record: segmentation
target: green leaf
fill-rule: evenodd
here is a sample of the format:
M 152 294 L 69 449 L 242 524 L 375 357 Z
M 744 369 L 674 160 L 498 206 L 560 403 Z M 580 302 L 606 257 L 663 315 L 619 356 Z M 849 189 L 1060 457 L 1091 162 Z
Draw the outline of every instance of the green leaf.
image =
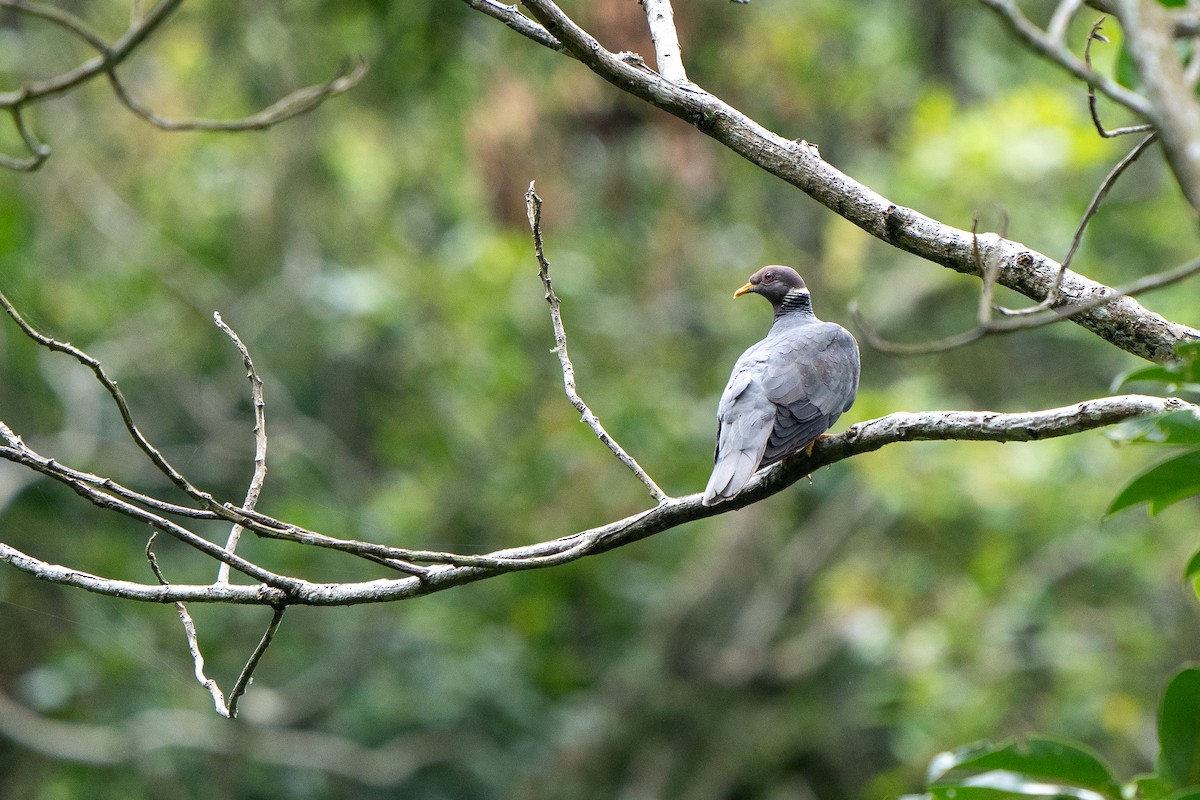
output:
M 1189 787 L 1170 794 L 1163 800 L 1200 800 L 1200 787 Z
M 930 789 L 937 794 L 940 789 L 970 789 L 1001 793 L 1032 796 L 1119 797 L 1119 788 L 1109 769 L 1095 754 L 1078 744 L 1045 737 L 1029 737 L 1023 741 L 1009 740 L 996 744 L 986 742 L 966 747 L 935 757 L 930 766 Z
M 1159 772 L 1161 776 L 1170 780 L 1179 788 L 1197 787 L 1200 783 L 1200 668 L 1190 667 L 1181 671 L 1172 679 L 1163 695 L 1158 724 L 1160 745 Z
M 1200 445 L 1200 419 L 1190 411 L 1184 410 L 1158 417 L 1132 420 L 1122 425 L 1111 437 L 1122 443 L 1144 444 Z
M 1191 581 L 1193 589 L 1200 598 L 1200 551 L 1197 551 L 1189 560 L 1185 568 L 1184 581 Z
M 960 785 L 949 785 L 931 789 L 929 796 L 935 800 L 1007 800 L 1013 797 L 1014 792 L 990 787 Z M 1054 793 L 1048 796 L 1059 796 Z
M 1162 800 L 1170 795 L 1174 788 L 1171 781 L 1157 774 L 1136 776 L 1131 782 L 1135 797 L 1145 800 Z
M 1200 444 L 1200 418 L 1190 411 L 1180 411 L 1154 419 L 1156 425 L 1163 434 L 1162 443 L 1169 444 Z
M 1142 382 L 1164 383 L 1173 390 L 1179 387 L 1194 392 L 1200 391 L 1200 343 L 1187 342 L 1176 346 L 1174 360 L 1166 364 L 1139 367 L 1123 373 L 1115 378 L 1112 384 L 1112 391 L 1116 391 L 1129 383 Z
M 1138 476 L 1124 488 L 1112 502 L 1105 514 L 1110 515 L 1143 502 L 1149 503 L 1149 514 L 1155 515 L 1170 505 L 1200 493 L 1200 450 L 1192 450 L 1153 466 Z
M 1197 551 L 1189 560 L 1185 568 L 1184 580 L 1195 579 L 1200 573 L 1200 551 Z
M 1172 384 L 1180 382 L 1180 372 L 1172 369 L 1165 365 L 1152 365 L 1133 369 L 1119 375 L 1114 379 L 1111 385 L 1111 391 L 1115 392 L 1130 383 L 1139 382 L 1156 382 Z
M 1135 65 L 1126 45 L 1122 42 L 1117 58 L 1115 68 L 1115 77 L 1118 83 L 1127 88 L 1137 90 L 1140 86 L 1140 80 Z

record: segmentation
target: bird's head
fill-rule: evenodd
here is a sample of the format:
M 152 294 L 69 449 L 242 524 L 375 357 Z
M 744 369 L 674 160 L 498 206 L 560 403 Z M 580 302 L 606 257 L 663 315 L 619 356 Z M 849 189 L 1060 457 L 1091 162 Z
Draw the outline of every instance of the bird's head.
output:
M 739 297 L 748 293 L 757 293 L 768 299 L 773 306 L 777 307 L 781 304 L 788 293 L 792 291 L 808 292 L 805 283 L 799 274 L 793 268 L 777 265 L 770 265 L 762 268 L 753 274 L 747 283 L 734 293 L 734 297 Z

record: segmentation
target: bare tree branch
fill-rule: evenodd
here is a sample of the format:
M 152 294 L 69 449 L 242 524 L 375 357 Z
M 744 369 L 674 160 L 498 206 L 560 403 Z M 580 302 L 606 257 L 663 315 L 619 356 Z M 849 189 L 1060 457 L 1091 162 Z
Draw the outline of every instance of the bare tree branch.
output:
M 251 396 L 255 417 L 254 431 L 255 441 L 254 473 L 242 507 L 251 511 L 255 508 L 265 480 L 266 472 L 267 439 L 265 413 L 265 403 L 263 395 L 263 383 L 256 371 L 247 348 L 240 338 L 222 319 L 219 313 L 214 313 L 215 324 L 232 340 L 242 357 L 251 386 Z M 235 550 L 245 527 L 235 522 L 226 543 L 226 548 L 230 553 Z M 229 565 L 222 563 L 219 567 L 217 583 L 229 583 Z
M 16 106 L 10 109 L 15 127 L 31 154 L 29 157 L 22 158 L 0 155 L 0 166 L 17 171 L 36 171 L 50 155 L 51 149 L 46 145 L 38 141 L 28 127 L 22 107 Z
M 1046 37 L 1050 43 L 1064 44 L 1068 27 L 1082 6 L 1084 0 L 1060 0 L 1046 28 Z M 1086 66 L 1090 69 L 1091 65 L 1087 62 Z
M 314 109 L 330 98 L 350 90 L 360 82 L 367 72 L 367 63 L 361 60 L 350 70 L 344 64 L 331 79 L 324 83 L 296 90 L 255 114 L 232 120 L 196 119 L 172 120 L 160 116 L 129 95 L 114 69 L 108 73 L 110 84 L 119 101 L 132 112 L 159 129 L 173 132 L 182 131 L 236 132 L 266 129 Z
M 549 273 L 549 265 L 544 255 L 541 228 L 541 198 L 537 195 L 532 181 L 526 193 L 527 214 L 534 241 L 535 255 L 539 265 L 539 275 L 545 290 L 545 298 L 549 304 L 556 345 L 555 349 L 561 364 L 566 394 L 572 404 L 600 440 L 646 487 L 656 502 L 661 504 L 669 499 L 638 463 L 607 432 L 577 392 L 573 366 L 568 354 L 565 330 L 561 317 L 560 302 L 553 289 Z
M 1100 119 L 1094 87 L 1089 84 L 1087 93 L 1090 116 L 1099 135 L 1104 138 L 1111 138 L 1134 133 L 1152 131 L 1153 125 L 1145 124 L 1122 127 L 1112 130 L 1107 130 Z M 1085 44 L 1084 52 L 1085 64 L 1091 70 L 1091 49 L 1094 41 L 1108 42 L 1107 37 L 1100 33 L 1101 27 L 1106 20 L 1102 17 L 1093 24 Z
M 127 402 L 115 381 L 110 378 L 99 361 L 68 342 L 61 342 L 40 332 L 24 319 L 4 294 L 0 291 L 0 306 L 27 336 L 48 350 L 67 354 L 92 371 L 96 378 L 113 399 L 128 433 L 137 445 L 149 458 L 153 464 L 179 488 L 192 498 L 198 500 L 207 508 L 217 505 L 213 498 L 197 489 L 178 471 L 168 462 L 158 449 L 153 446 L 136 425 Z
M 656 61 L 659 74 L 668 81 L 679 84 L 685 84 L 689 82 L 682 59 L 681 50 L 670 0 L 640 0 L 646 14 L 649 28 L 656 55 Z
M 1200 273 L 1200 257 L 1171 270 L 1146 276 L 1118 289 L 1109 289 L 1110 294 L 1100 294 L 1078 304 L 1064 303 L 1026 315 L 1013 315 L 1008 318 L 990 319 L 963 333 L 930 343 L 918 344 L 904 344 L 892 342 L 879 335 L 862 317 L 856 305 L 852 305 L 851 312 L 856 325 L 872 347 L 888 354 L 902 356 L 923 355 L 951 350 L 982 338 L 987 335 L 1018 332 L 1054 323 L 1108 305 L 1116 295 L 1131 297 L 1181 281 Z
M 1023 15 L 1015 0 L 979 0 L 987 7 L 993 10 L 1004 23 L 1031 49 L 1047 60 L 1058 65 L 1077 78 L 1092 86 L 1119 104 L 1145 117 L 1150 115 L 1150 105 L 1146 98 L 1126 88 L 1110 78 L 1093 70 L 1070 51 L 1064 44 L 1061 36 L 1044 32 Z
M 1068 268 L 1076 253 L 1088 224 L 1094 216 L 1115 183 L 1129 166 L 1138 159 L 1145 150 L 1157 140 L 1157 134 L 1152 132 L 1127 153 L 1109 172 L 1098 187 L 1076 229 L 1066 255 L 1061 263 L 1064 269 Z M 1054 289 L 1047 299 L 1051 301 L 1057 294 L 1057 284 L 1061 282 L 1061 276 Z M 1126 129 L 1132 133 L 1134 129 Z
M 193 662 L 195 678 L 199 684 L 209 692 L 218 713 L 228 718 L 230 714 L 224 695 L 216 681 L 205 674 L 205 662 L 199 644 L 197 631 L 192 617 L 183 602 L 175 602 L 175 607 L 185 632 L 185 639 Z M 157 534 L 156 532 L 150 536 L 145 548 L 145 554 L 151 568 L 160 585 L 169 586 L 168 582 L 158 563 L 152 548 Z
M 1120 0 L 1118 15 L 1127 38 L 1128 48 L 1145 89 L 1150 106 L 1144 113 L 1152 122 L 1162 141 L 1167 160 L 1185 196 L 1195 211 L 1200 212 L 1200 107 L 1186 78 L 1179 58 L 1169 14 L 1156 0 Z
M 955 228 L 892 202 L 823 161 L 814 146 L 781 137 L 692 83 L 683 88 L 644 68 L 629 63 L 604 48 L 549 0 L 525 0 L 525 5 L 551 35 L 588 68 L 617 87 L 684 120 L 758 166 L 792 184 L 839 215 L 892 246 L 963 273 L 978 274 L 974 238 L 970 232 Z M 1178 343 L 1200 339 L 1200 332 L 1152 313 L 1128 297 L 1116 297 L 1111 288 L 1068 270 L 1062 272 L 1060 294 L 1067 303 L 1079 303 L 1098 296 L 1109 296 L 1109 303 L 1072 315 L 1072 320 L 1118 347 L 1146 359 L 1162 363 L 1172 359 Z M 999 238 L 989 240 L 983 255 L 1001 265 L 997 282 L 1040 303 L 1059 279 L 1060 265 L 1051 258 L 1017 242 Z
M 236 718 L 240 699 L 245 693 L 249 686 L 254 671 L 272 641 L 281 623 L 286 607 L 281 605 L 273 609 L 272 618 L 255 648 L 248 659 L 230 693 L 228 708 L 228 715 L 230 719 Z
M 499 21 L 520 34 L 552 50 L 568 54 L 563 45 L 543 27 L 536 22 L 521 14 L 515 4 L 505 4 L 492 0 L 463 0 L 471 7 Z
M 553 566 L 620 547 L 695 520 L 734 511 L 778 493 L 825 466 L 899 442 L 950 440 L 1022 442 L 1075 434 L 1123 422 L 1181 410 L 1200 411 L 1198 407 L 1175 398 L 1124 395 L 1094 399 L 1066 407 L 1022 413 L 978 411 L 940 411 L 894 414 L 854 425 L 849 431 L 817 441 L 810 456 L 798 455 L 759 473 L 736 498 L 716 506 L 702 506 L 700 493 L 668 500 L 652 508 L 610 523 L 556 539 L 498 551 L 479 558 L 479 566 L 443 566 L 431 568 L 426 576 L 330 584 L 289 578 L 285 590 L 262 585 L 151 585 L 105 578 L 46 562 L 0 542 L 0 560 L 39 579 L 125 599 L 162 603 L 181 601 L 279 606 L 292 605 L 334 606 L 396 601 L 435 592 L 512 572 Z M 9 457 L 8 448 L 0 448 L 0 459 Z
M 18 90 L 0 93 L 0 108 L 11 108 L 62 94 L 108 70 L 116 68 L 134 52 L 181 4 L 183 0 L 159 0 L 143 17 L 134 20 L 121 38 L 115 43 L 100 49 L 101 54 L 68 71 L 54 77 L 27 83 Z M 33 8 L 45 9 L 45 7 L 18 0 L 0 0 L 0 7 L 8 7 L 27 12 Z M 80 21 L 65 26 L 62 21 L 68 15 L 58 14 L 55 23 L 68 28 L 76 35 L 81 35 L 78 30 L 86 26 Z M 102 42 L 98 36 L 91 34 L 82 38 Z M 52 14 L 40 13 L 43 18 L 51 19 Z
M 161 117 L 131 96 L 118 76 L 117 68 L 144 42 L 150 37 L 181 4 L 182 0 L 160 0 L 144 16 L 135 13 L 127 32 L 115 43 L 109 46 L 100 35 L 80 17 L 59 8 L 25 0 L 0 0 L 0 6 L 45 20 L 68 32 L 97 51 L 98 55 L 73 69 L 53 77 L 27 83 L 16 90 L 0 93 L 0 109 L 8 109 L 13 117 L 15 126 L 31 153 L 27 158 L 0 156 L 0 167 L 26 171 L 37 170 L 50 154 L 50 149 L 37 141 L 28 129 L 22 113 L 26 106 L 70 91 L 101 74 L 106 74 L 117 100 L 132 112 L 156 127 L 169 131 L 199 130 L 232 132 L 265 129 L 312 110 L 330 98 L 353 88 L 365 76 L 366 64 L 360 60 L 352 69 L 340 68 L 335 76 L 325 83 L 298 89 L 261 111 L 239 119 L 227 120 L 194 119 L 172 120 Z

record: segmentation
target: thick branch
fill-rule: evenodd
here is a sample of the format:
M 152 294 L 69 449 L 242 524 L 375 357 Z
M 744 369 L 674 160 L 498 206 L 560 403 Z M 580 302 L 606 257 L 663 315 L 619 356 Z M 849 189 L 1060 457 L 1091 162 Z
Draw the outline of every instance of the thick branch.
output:
M 655 48 L 656 60 L 659 74 L 668 81 L 681 84 L 689 82 L 682 60 L 681 49 L 674 21 L 673 9 L 669 0 L 640 0 L 646 12 L 651 37 Z
M 692 521 L 736 510 L 782 491 L 820 468 L 900 442 L 950 440 L 1022 442 L 1075 434 L 1135 419 L 1188 409 L 1200 412 L 1196 406 L 1174 398 L 1125 395 L 1098 399 L 1060 408 L 1010 414 L 984 411 L 941 411 L 895 414 L 855 425 L 846 432 L 817 441 L 810 456 L 795 456 L 762 472 L 733 500 L 710 507 L 702 506 L 700 493 L 669 500 L 656 507 L 610 523 L 561 538 L 495 552 L 478 558 L 491 560 L 492 566 L 444 566 L 430 568 L 425 576 L 338 584 L 314 583 L 293 578 L 286 592 L 261 585 L 151 585 L 112 580 L 41 561 L 0 542 L 0 560 L 37 578 L 121 598 L 160 603 L 183 601 L 284 606 L 292 604 L 326 606 L 395 601 L 435 592 L 512 572 L 552 566 L 615 549 Z
M 940 222 L 913 210 L 896 204 L 822 160 L 815 146 L 787 139 L 763 127 L 696 85 L 677 86 L 648 69 L 627 62 L 605 49 L 548 0 L 524 0 L 531 12 L 576 58 L 613 85 L 684 120 L 758 166 L 779 177 L 874 236 L 895 247 L 965 274 L 979 274 L 972 233 Z M 1179 342 L 1200 340 L 1200 332 L 1152 313 L 1130 298 L 1122 297 L 1071 318 L 1079 324 L 1122 349 L 1154 362 L 1170 361 Z M 980 255 L 999 265 L 998 283 L 1039 302 L 1045 299 L 1059 281 L 1060 265 L 1050 257 L 1000 236 L 986 242 Z M 1059 285 L 1059 304 L 1075 304 L 1114 292 L 1111 288 L 1066 269 Z
M 1128 47 L 1151 104 L 1147 113 L 1160 137 L 1167 160 L 1184 194 L 1194 211 L 1200 211 L 1200 109 L 1179 59 L 1169 14 L 1157 0 L 1121 0 L 1119 17 L 1127 38 Z

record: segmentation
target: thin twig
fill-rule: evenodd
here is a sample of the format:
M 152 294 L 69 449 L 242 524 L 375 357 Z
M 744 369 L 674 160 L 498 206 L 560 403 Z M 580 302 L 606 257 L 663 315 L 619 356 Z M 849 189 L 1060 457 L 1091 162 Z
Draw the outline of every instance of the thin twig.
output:
M 689 82 L 683 63 L 680 44 L 674 21 L 673 11 L 670 0 L 640 0 L 646 14 L 651 37 L 655 50 L 657 67 L 660 75 L 667 80 L 677 84 L 685 84 Z
M 1092 85 L 1088 83 L 1088 105 L 1091 118 L 1095 128 L 1100 136 L 1104 138 L 1114 138 L 1124 135 L 1141 132 L 1152 131 L 1154 126 L 1147 124 L 1143 124 L 1118 128 L 1110 131 L 1105 128 L 1099 115 L 1095 90 Z M 1084 60 L 1088 69 L 1092 69 L 1091 56 L 1091 49 L 1093 41 L 1108 43 L 1108 38 L 1099 32 L 1106 18 L 1102 17 L 1093 24 L 1086 41 L 1084 51 Z
M 367 72 L 366 60 L 360 60 L 350 71 L 344 64 L 328 82 L 295 90 L 263 110 L 245 117 L 229 120 L 203 119 L 170 119 L 160 116 L 130 95 L 114 69 L 108 72 L 110 84 L 119 102 L 139 117 L 161 130 L 174 132 L 184 131 L 233 132 L 266 129 L 314 109 L 331 97 L 344 93 L 358 84 Z
M 979 326 L 985 325 L 991 317 L 993 303 L 994 289 L 1000 270 L 999 260 L 996 256 L 994 248 L 987 248 L 987 256 L 981 256 L 979 244 L 978 223 L 978 217 L 972 223 L 972 242 L 973 258 L 981 279 L 981 288 L 977 313 Z
M 50 147 L 38 141 L 29 129 L 25 119 L 23 106 L 14 106 L 9 109 L 13 120 L 14 126 L 32 155 L 22 158 L 0 155 L 0 166 L 11 170 L 31 172 L 39 169 L 51 153 Z
M 849 311 L 856 330 L 872 349 L 888 355 L 903 357 L 919 356 L 950 351 L 982 339 L 988 334 L 986 327 L 980 324 L 964 332 L 930 342 L 911 344 L 892 341 L 881 335 L 875 327 L 866 320 L 856 302 L 850 302 Z
M 1046 29 L 1047 38 L 1052 42 L 1060 44 L 1064 43 L 1067 30 L 1071 22 L 1083 4 L 1084 0 L 1062 0 L 1056 8 Z
M 216 681 L 206 675 L 204 659 L 199 645 L 197 632 L 194 621 L 184 603 L 176 601 L 174 605 L 183 626 L 189 652 L 193 661 L 195 677 L 198 683 L 210 693 L 217 712 L 227 718 L 231 717 L 230 709 L 227 707 L 224 695 Z M 166 587 L 170 585 L 160 567 L 152 549 L 157 533 L 152 533 L 146 545 L 145 554 L 150 566 L 160 585 Z
M 1057 322 L 1108 304 L 1125 297 L 1132 297 L 1179 282 L 1200 272 L 1200 257 L 1171 270 L 1147 276 L 1115 289 L 1110 289 L 1083 302 L 1061 305 L 1043 310 L 1039 314 L 1019 315 L 1001 319 L 993 319 L 960 334 L 930 343 L 908 344 L 893 342 L 881 336 L 860 314 L 856 304 L 852 304 L 850 311 L 856 326 L 871 346 L 885 353 L 900 356 L 915 356 L 943 352 L 963 346 L 990 334 L 1003 334 L 1032 329 Z
M 527 214 L 533 237 L 535 253 L 539 266 L 539 275 L 545 289 L 545 298 L 549 304 L 557 351 L 563 374 L 565 391 L 570 401 L 581 414 L 583 420 L 609 449 L 646 487 L 656 502 L 661 504 L 670 499 L 657 485 L 644 470 L 605 430 L 596 416 L 577 393 L 573 366 L 568 354 L 565 330 L 561 317 L 560 302 L 553 290 L 549 272 L 549 265 L 544 255 L 541 227 L 541 211 L 542 201 L 535 191 L 532 181 L 526 193 Z
M 1064 269 L 1068 268 L 1080 244 L 1084 232 L 1091 219 L 1095 214 L 1113 186 L 1126 169 L 1141 156 L 1146 149 L 1157 140 L 1157 134 L 1152 132 L 1127 153 L 1108 173 L 1093 196 L 1073 236 L 1071 244 L 1061 265 Z M 1055 290 L 1061 281 L 1061 277 L 1056 281 Z
M 29 82 L 16 90 L 0 93 L 0 108 L 8 108 L 63 94 L 104 72 L 118 66 L 125 60 L 182 4 L 182 0 L 159 0 L 142 16 L 133 21 L 127 30 L 116 42 L 102 50 L 100 54 L 68 71 L 47 79 Z M 0 6 L 15 6 L 22 0 L 0 0 Z
M 236 718 L 239 701 L 246 691 L 252 679 L 253 672 L 272 641 L 280 625 L 286 606 L 279 605 L 274 608 L 272 618 L 266 630 L 246 663 L 229 695 L 228 710 L 227 716 L 231 719 Z
M 1043 300 L 1035 305 L 1025 308 L 1013 309 L 997 305 L 995 309 L 1000 315 L 1014 317 L 1031 315 L 1054 307 L 1058 304 L 1063 279 L 1080 245 L 1084 233 L 1089 223 L 1117 180 L 1123 173 L 1157 138 L 1156 133 L 1151 133 L 1140 142 L 1111 169 L 1095 192 L 1076 229 L 1066 255 L 1059 265 L 1055 279 Z
M 254 408 L 255 423 L 254 427 L 255 441 L 254 472 L 242 506 L 245 510 L 253 510 L 257 503 L 267 472 L 266 458 L 267 454 L 267 439 L 263 382 L 257 374 L 247 347 L 233 330 L 224 322 L 219 313 L 214 313 L 214 322 L 232 341 L 242 357 L 251 387 L 251 397 Z M 235 523 L 232 528 L 226 544 L 226 550 L 232 553 L 236 548 L 244 529 L 241 524 Z M 218 572 L 217 583 L 228 583 L 230 575 L 229 565 L 221 562 Z
M 48 21 L 81 40 L 97 52 L 96 56 L 68 71 L 47 79 L 28 82 L 16 90 L 0 93 L 0 107 L 11 111 L 18 131 L 32 154 L 26 159 L 0 155 L 0 167 L 25 171 L 37 170 L 50 154 L 50 149 L 36 140 L 28 130 L 21 115 L 22 109 L 29 104 L 67 92 L 103 73 L 107 75 L 112 89 L 119 102 L 133 113 L 160 129 L 171 131 L 195 130 L 233 132 L 265 129 L 307 112 L 358 84 L 366 73 L 366 62 L 360 59 L 351 70 L 344 64 L 330 81 L 296 90 L 259 112 L 233 120 L 190 119 L 172 120 L 160 116 L 131 96 L 118 76 L 117 69 L 179 6 L 183 0 L 160 0 L 143 16 L 135 2 L 129 27 L 121 38 L 110 45 L 83 19 L 65 10 L 28 0 L 0 0 L 0 6 Z
M 1093 86 L 1114 101 L 1143 116 L 1149 116 L 1151 108 L 1148 99 L 1125 87 L 1082 62 L 1060 41 L 1056 40 L 1033 24 L 1021 11 L 1014 0 L 979 0 L 982 4 L 993 10 L 1028 47 L 1046 59 L 1058 65 L 1079 79 Z
M 515 4 L 506 4 L 492 0 L 463 0 L 467 5 L 501 22 L 511 29 L 532 40 L 552 50 L 570 55 L 559 41 L 542 26 L 521 13 Z
M 1116 182 L 1127 168 L 1140 157 L 1145 150 L 1157 140 L 1157 134 L 1152 132 L 1127 153 L 1108 173 L 1093 196 L 1073 236 L 1071 244 L 1062 263 L 1063 270 L 1069 267 L 1078 249 L 1087 226 Z M 1056 293 L 1061 281 L 1061 273 L 1052 290 Z
M 4 294 L 0 291 L 0 306 L 28 337 L 49 350 L 67 354 L 89 369 L 113 399 L 128 433 L 137 445 L 149 458 L 153 464 L 179 488 L 194 499 L 209 507 L 217 505 L 211 495 L 200 491 L 169 463 L 159 450 L 144 436 L 134 421 L 131 410 L 116 382 L 109 377 L 100 362 L 79 348 L 67 342 L 62 342 L 40 332 L 24 319 Z
M 47 21 L 67 31 L 80 39 L 102 55 L 109 50 L 108 46 L 103 40 L 84 20 L 72 13 L 60 8 L 26 0 L 0 0 L 0 7 L 6 7 Z

